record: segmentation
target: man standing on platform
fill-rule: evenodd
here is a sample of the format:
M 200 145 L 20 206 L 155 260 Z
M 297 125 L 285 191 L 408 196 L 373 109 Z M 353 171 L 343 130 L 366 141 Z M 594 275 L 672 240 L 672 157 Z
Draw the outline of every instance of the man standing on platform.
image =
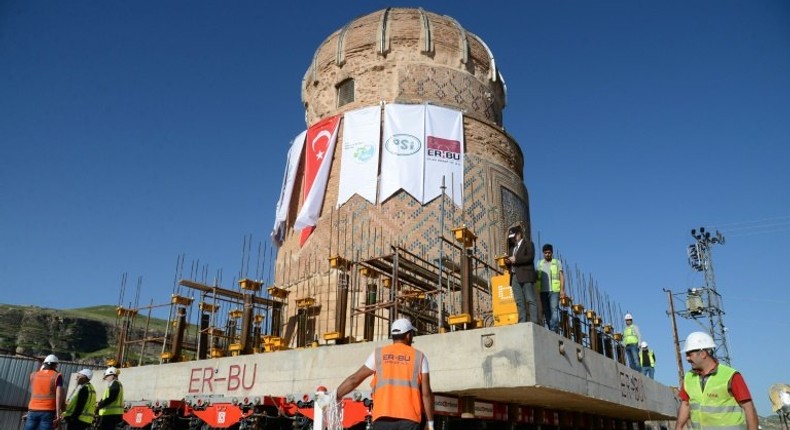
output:
M 641 340 L 641 335 L 638 326 L 633 323 L 633 317 L 630 313 L 626 313 L 624 318 L 626 326 L 623 332 L 623 343 L 625 347 L 629 366 L 634 370 L 641 373 L 642 371 L 640 364 L 639 353 L 639 348 Z
M 648 343 L 643 340 L 640 345 L 640 350 L 639 354 L 640 360 L 640 364 L 643 374 L 654 380 L 655 366 L 655 355 L 653 350 L 649 348 Z
M 537 282 L 540 293 L 543 312 L 548 328 L 554 332 L 558 332 L 559 314 L 559 304 L 560 298 L 565 296 L 564 286 L 565 282 L 564 273 L 561 261 L 553 256 L 553 246 L 550 244 L 545 244 L 542 248 L 544 258 L 538 263 L 537 270 Z
M 535 287 L 536 275 L 534 264 L 534 245 L 531 240 L 525 239 L 523 228 L 520 226 L 511 227 L 508 239 L 511 244 L 511 252 L 506 261 L 511 273 L 511 286 L 518 313 L 518 323 L 529 322 L 538 323 L 537 300 Z

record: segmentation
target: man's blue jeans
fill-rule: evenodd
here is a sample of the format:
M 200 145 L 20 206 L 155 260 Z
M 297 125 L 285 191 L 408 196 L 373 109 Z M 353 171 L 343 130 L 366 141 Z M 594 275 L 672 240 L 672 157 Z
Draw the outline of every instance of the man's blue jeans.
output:
M 630 344 L 625 347 L 626 351 L 626 355 L 628 360 L 629 367 L 641 373 L 641 367 L 639 363 L 639 356 L 638 358 L 639 350 L 639 346 L 636 344 Z
M 24 430 L 53 430 L 53 421 L 55 418 L 55 411 L 29 411 L 27 416 Z
M 646 366 L 642 367 L 642 373 L 652 379 L 654 379 L 654 372 L 655 370 L 653 366 Z
M 513 277 L 511 285 L 516 306 L 518 313 L 518 322 L 521 323 L 529 321 L 532 322 L 537 323 L 538 319 L 537 310 L 537 300 L 534 283 L 520 283 Z
M 540 292 L 544 317 L 546 321 L 548 328 L 554 332 L 558 332 L 559 312 L 559 292 Z

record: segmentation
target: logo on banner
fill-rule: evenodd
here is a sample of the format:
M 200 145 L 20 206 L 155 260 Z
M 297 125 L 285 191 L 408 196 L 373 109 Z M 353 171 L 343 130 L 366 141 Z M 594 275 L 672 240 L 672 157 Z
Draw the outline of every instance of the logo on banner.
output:
M 474 413 L 476 417 L 485 418 L 494 418 L 494 406 L 492 403 L 482 402 L 474 402 Z
M 358 143 L 353 143 L 348 146 L 351 147 L 356 147 L 352 153 L 352 158 L 357 162 L 361 164 L 365 163 L 371 159 L 375 154 L 375 149 L 372 144 Z
M 385 149 L 393 155 L 402 156 L 407 156 L 415 154 L 420 151 L 422 145 L 421 140 L 411 135 L 401 134 L 396 134 L 389 138 L 385 143 Z
M 443 396 L 439 395 L 436 395 L 434 401 L 434 408 L 435 412 L 440 412 L 452 414 L 457 414 L 459 411 L 459 404 L 458 399 Z
M 460 141 L 441 138 L 433 136 L 427 136 L 427 157 L 434 157 L 440 159 L 459 161 L 461 160 L 461 145 Z

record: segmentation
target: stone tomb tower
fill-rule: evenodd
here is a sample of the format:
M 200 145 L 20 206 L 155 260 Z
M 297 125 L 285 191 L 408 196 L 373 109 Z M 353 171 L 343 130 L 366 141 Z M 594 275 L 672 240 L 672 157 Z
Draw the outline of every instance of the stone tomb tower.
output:
M 494 273 L 496 257 L 506 253 L 506 229 L 515 222 L 523 222 L 530 235 L 528 195 L 523 179 L 523 155 L 517 143 L 504 131 L 502 111 L 506 103 L 506 87 L 491 51 L 481 38 L 463 28 L 455 19 L 420 9 L 390 8 L 359 17 L 331 34 L 317 49 L 301 83 L 307 127 L 325 118 L 356 109 L 388 103 L 436 105 L 462 111 L 465 146 L 463 191 L 446 189 L 446 195 L 423 205 L 404 191 L 374 205 L 356 195 L 336 208 L 343 137 L 341 124 L 321 213 L 314 231 L 303 245 L 293 224 L 302 203 L 303 164 L 297 174 L 283 243 L 277 254 L 275 286 L 287 304 L 273 331 L 292 347 L 328 342 L 351 342 L 387 338 L 390 321 L 405 315 L 423 332 L 434 332 L 446 328 L 447 317 L 470 310 L 476 324 L 491 325 L 488 280 Z M 463 252 L 476 257 L 467 269 L 472 286 L 466 294 L 460 291 Z M 476 236 L 467 251 L 455 238 L 453 229 L 465 227 Z M 463 192 L 464 208 L 455 207 L 450 194 Z

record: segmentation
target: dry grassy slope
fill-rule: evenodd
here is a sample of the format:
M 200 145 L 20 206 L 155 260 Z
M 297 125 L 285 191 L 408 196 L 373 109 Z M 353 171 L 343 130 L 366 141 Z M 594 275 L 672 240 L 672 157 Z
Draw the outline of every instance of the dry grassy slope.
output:
M 777 415 L 773 415 L 768 417 L 760 417 L 760 425 L 762 430 L 786 430 L 786 427 L 782 423 L 780 417 Z

